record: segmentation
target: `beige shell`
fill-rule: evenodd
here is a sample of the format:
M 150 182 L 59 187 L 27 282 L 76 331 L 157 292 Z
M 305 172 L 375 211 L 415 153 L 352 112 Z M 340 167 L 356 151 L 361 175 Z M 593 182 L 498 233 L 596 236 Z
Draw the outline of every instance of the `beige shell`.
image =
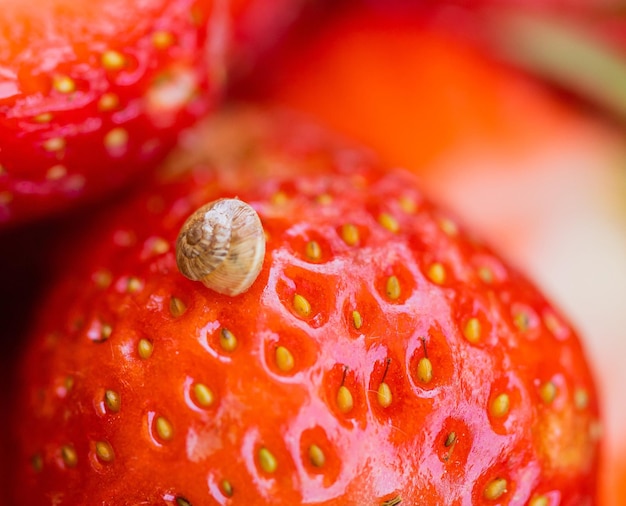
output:
M 200 281 L 209 288 L 222 294 L 234 296 L 245 292 L 255 281 L 261 269 L 265 254 L 265 235 L 259 216 L 251 206 L 237 199 L 219 199 L 201 207 L 190 216 L 181 228 L 176 245 L 176 257 L 178 268 L 183 275 L 191 280 Z

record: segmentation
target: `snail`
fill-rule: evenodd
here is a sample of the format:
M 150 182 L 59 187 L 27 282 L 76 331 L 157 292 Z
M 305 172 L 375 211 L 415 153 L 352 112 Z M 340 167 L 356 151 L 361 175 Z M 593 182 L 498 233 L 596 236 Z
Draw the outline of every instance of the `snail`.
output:
M 241 200 L 224 198 L 213 201 L 197 209 L 184 223 L 177 238 L 176 249 L 176 258 L 179 271 L 189 279 L 201 282 L 210 289 L 225 295 L 235 296 L 247 291 L 256 279 L 261 269 L 265 254 L 265 235 L 259 216 L 251 206 Z

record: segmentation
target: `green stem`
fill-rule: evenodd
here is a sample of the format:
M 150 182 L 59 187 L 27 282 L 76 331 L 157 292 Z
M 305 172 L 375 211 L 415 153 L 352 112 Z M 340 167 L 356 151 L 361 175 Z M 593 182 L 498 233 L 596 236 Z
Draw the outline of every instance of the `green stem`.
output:
M 509 12 L 505 13 L 500 12 L 491 17 L 491 25 L 494 30 L 497 46 L 505 58 L 536 74 L 580 95 L 604 109 L 626 122 L 626 54 L 621 54 L 607 43 L 594 37 L 582 28 L 556 19 L 534 15 Z

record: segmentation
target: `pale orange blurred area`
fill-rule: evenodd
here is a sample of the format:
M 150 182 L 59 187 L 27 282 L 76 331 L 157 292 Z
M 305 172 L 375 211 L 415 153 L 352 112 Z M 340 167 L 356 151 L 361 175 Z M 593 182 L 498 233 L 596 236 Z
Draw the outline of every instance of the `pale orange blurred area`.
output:
M 416 171 L 427 191 L 502 252 L 504 256 L 535 280 L 582 334 L 596 376 L 604 412 L 605 459 L 601 473 L 603 506 L 626 505 L 626 434 L 622 429 L 626 420 L 626 367 L 622 364 L 626 348 L 626 145 L 622 131 L 597 113 L 549 89 L 544 83 L 489 59 L 451 32 L 444 33 L 427 23 L 352 12 L 322 28 L 313 40 L 284 52 L 284 71 L 269 82 L 262 98 L 303 112 L 313 119 L 375 149 L 392 165 Z

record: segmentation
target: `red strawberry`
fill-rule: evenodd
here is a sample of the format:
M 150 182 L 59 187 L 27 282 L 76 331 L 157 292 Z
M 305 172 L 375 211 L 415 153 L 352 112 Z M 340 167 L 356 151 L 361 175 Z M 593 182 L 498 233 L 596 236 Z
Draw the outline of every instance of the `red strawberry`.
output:
M 598 448 L 598 406 L 593 382 L 576 333 L 534 287 L 446 213 L 425 199 L 409 173 L 381 170 L 367 153 L 342 145 L 290 117 L 237 113 L 214 119 L 160 175 L 159 182 L 92 225 L 81 242 L 64 247 L 69 263 L 41 312 L 22 366 L 14 418 L 19 452 L 15 457 L 14 501 L 23 504 L 188 504 L 461 505 L 593 505 Z M 178 273 L 174 248 L 179 229 L 191 212 L 213 199 L 235 196 L 250 204 L 260 216 L 267 241 L 261 272 L 248 291 L 236 296 L 222 295 Z
M 126 183 L 168 151 L 179 131 L 211 106 L 221 80 L 221 52 L 225 34 L 223 16 L 212 0 L 147 0 L 140 2 L 121 0 L 93 0 L 82 2 L 50 0 L 45 2 L 5 2 L 0 17 L 0 31 L 3 41 L 0 52 L 0 226 L 39 217 L 103 194 Z

